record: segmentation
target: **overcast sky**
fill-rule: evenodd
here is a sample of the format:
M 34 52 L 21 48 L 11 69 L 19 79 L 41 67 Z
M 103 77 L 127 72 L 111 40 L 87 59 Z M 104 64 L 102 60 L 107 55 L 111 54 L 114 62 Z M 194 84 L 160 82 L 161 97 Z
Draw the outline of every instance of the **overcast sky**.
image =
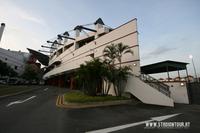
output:
M 106 25 L 108 25 L 114 28 L 134 18 L 138 19 L 139 42 L 140 48 L 141 64 L 144 65 L 166 60 L 170 60 L 181 61 L 191 63 L 191 61 L 188 57 L 190 53 L 193 55 L 198 75 L 200 75 L 200 0 L 0 0 L 0 23 L 6 23 L 6 26 L 4 34 L 0 43 L 0 47 L 8 49 L 26 51 L 27 47 L 38 50 L 46 41 L 67 30 L 73 29 L 77 24 L 85 24 L 94 22 L 97 18 L 101 17 Z M 189 74 L 193 75 L 193 68 L 191 64 L 188 64 Z

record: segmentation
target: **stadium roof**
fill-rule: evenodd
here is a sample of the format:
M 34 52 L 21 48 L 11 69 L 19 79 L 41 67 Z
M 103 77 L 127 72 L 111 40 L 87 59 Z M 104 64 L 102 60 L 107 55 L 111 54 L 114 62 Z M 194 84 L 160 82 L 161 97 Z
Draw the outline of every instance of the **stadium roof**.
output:
M 49 60 L 49 56 L 46 55 L 34 50 L 27 48 L 30 53 L 34 55 L 37 60 L 38 58 L 38 61 L 42 64 L 46 66 L 48 66 Z
M 175 71 L 188 69 L 186 67 L 186 65 L 190 63 L 180 62 L 168 60 L 166 61 L 160 62 L 148 65 L 142 66 L 141 68 L 141 72 L 146 74 L 150 74 L 159 73 L 166 72 Z

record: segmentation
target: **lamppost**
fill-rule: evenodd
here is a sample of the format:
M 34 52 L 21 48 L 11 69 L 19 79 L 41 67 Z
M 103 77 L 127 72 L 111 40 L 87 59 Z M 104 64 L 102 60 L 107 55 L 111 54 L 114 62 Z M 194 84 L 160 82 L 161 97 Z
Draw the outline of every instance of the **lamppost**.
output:
M 189 55 L 189 57 L 192 61 L 194 71 L 195 75 L 196 81 L 199 82 L 197 75 L 196 70 L 194 63 L 193 56 L 191 55 Z

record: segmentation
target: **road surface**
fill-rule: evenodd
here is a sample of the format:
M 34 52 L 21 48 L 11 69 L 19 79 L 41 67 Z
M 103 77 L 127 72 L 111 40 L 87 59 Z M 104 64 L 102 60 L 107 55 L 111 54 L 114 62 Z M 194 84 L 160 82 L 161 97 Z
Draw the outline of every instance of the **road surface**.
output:
M 184 132 L 200 132 L 200 105 L 178 105 L 174 108 L 155 106 L 151 106 L 142 104 L 134 105 L 124 105 L 104 107 L 93 108 L 83 109 L 63 109 L 56 107 L 56 99 L 58 94 L 67 90 L 58 90 L 58 88 L 48 87 L 44 87 L 41 89 L 33 92 L 12 97 L 0 100 L 0 133 L 69 133 L 84 132 L 95 131 L 101 129 L 110 128 L 131 123 L 137 123 L 143 121 L 150 120 L 151 117 L 154 117 L 179 113 L 181 114 L 164 121 L 180 122 L 181 121 L 186 122 L 190 122 L 190 127 L 187 129 L 145 129 L 145 124 L 134 126 L 115 131 L 115 132 L 119 133 L 136 132 L 148 132 L 152 133 L 159 132 L 169 132 L 173 133 Z

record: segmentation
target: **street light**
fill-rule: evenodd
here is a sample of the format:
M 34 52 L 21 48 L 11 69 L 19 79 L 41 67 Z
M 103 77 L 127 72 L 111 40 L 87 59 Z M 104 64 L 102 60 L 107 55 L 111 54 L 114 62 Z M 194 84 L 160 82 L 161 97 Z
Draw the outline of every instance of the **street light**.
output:
M 196 70 L 194 63 L 193 56 L 191 55 L 189 55 L 189 57 L 192 61 L 194 71 L 195 75 L 196 81 L 199 82 L 197 75 Z

